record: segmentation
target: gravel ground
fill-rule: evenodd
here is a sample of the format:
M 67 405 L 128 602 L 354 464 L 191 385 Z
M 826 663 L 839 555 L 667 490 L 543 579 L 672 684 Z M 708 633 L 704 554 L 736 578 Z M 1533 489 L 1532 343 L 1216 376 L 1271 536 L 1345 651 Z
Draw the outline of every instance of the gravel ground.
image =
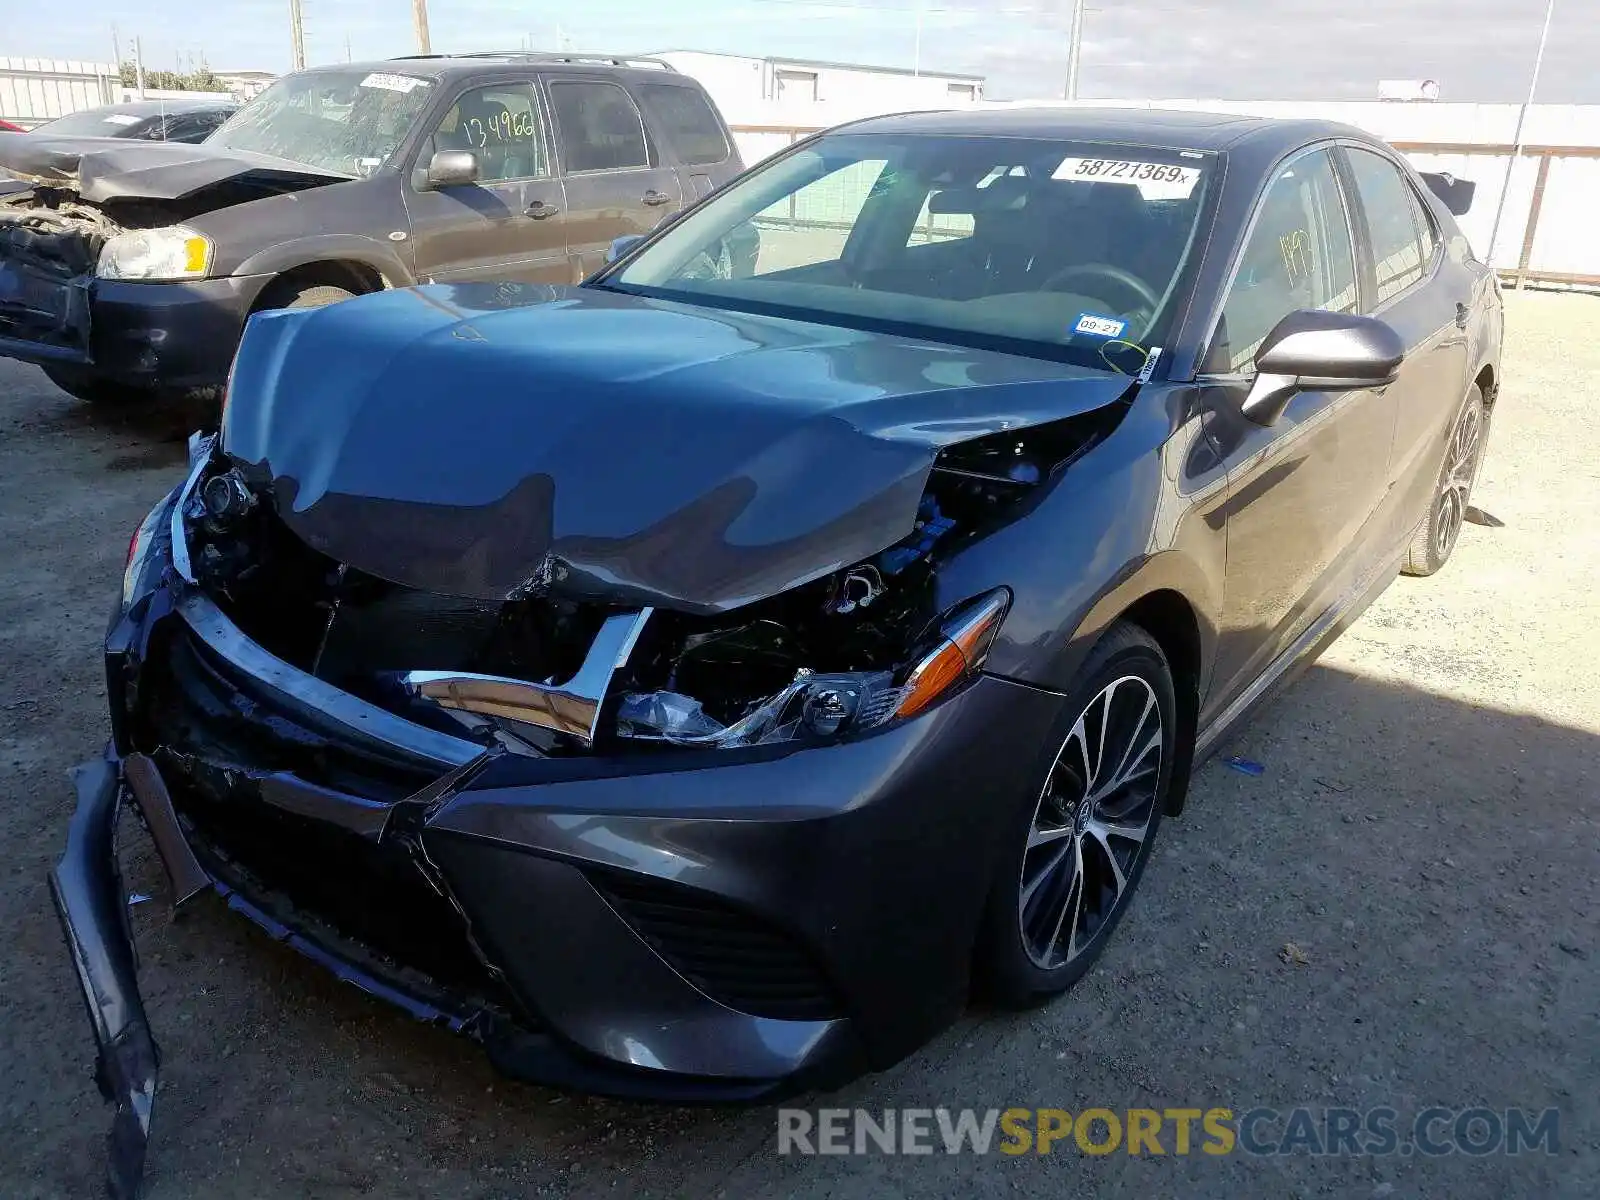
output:
M 1510 295 L 1506 379 L 1476 503 L 1503 526 L 1470 525 L 1450 567 L 1430 581 L 1400 580 L 1301 680 L 1226 748 L 1266 766 L 1255 778 L 1213 762 L 1199 773 L 1186 817 L 1165 826 L 1140 898 L 1097 970 L 1064 1001 L 1024 1016 L 972 1015 L 909 1061 L 810 1105 L 1111 1108 L 1352 1106 L 1560 1109 L 1559 1154 L 1422 1157 L 1105 1156 L 779 1157 L 771 1109 L 705 1111 L 613 1104 L 499 1081 L 470 1045 L 414 1023 L 328 977 L 211 903 L 170 925 L 156 861 L 140 838 L 126 852 L 131 887 L 159 898 L 134 909 L 147 1003 L 166 1063 L 147 1178 L 151 1200 L 193 1197 L 929 1196 L 1035 1193 L 1281 1200 L 1287 1197 L 1594 1197 L 1600 1189 L 1600 691 L 1595 683 L 1600 545 L 1592 521 L 1600 491 L 1600 298 L 1532 293 Z M 130 530 L 179 469 L 192 414 L 170 411 L 108 419 L 61 395 L 36 370 L 0 360 L 0 763 L 9 763 L 0 899 L 0 1193 L 7 1197 L 97 1196 L 107 1118 L 89 1079 L 89 1034 L 43 881 L 70 814 L 66 769 L 95 753 L 107 734 L 97 646 Z M 1286 942 L 1302 949 L 1305 963 L 1283 962 Z

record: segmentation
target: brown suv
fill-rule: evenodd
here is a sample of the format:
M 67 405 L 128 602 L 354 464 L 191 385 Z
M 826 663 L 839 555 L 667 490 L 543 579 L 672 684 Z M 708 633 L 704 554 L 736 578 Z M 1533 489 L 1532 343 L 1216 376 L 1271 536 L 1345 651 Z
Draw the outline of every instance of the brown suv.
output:
M 740 172 L 742 164 L 726 125 L 702 87 L 659 60 L 511 53 L 421 57 L 311 69 L 282 78 L 199 146 L 32 135 L 2 139 L 0 167 L 29 181 L 32 190 L 0 199 L 0 355 L 40 364 L 58 385 L 87 400 L 112 399 L 223 383 L 246 319 L 261 309 L 320 305 L 365 292 L 429 281 L 577 282 L 601 266 L 614 240 L 643 233 Z

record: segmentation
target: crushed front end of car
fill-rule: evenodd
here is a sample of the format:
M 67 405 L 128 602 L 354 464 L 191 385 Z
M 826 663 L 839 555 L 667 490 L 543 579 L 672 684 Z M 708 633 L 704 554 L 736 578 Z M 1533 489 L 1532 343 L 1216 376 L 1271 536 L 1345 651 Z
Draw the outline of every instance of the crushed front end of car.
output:
M 684 1101 L 743 1101 L 831 1083 L 898 1061 L 959 1013 L 999 828 L 984 803 L 1034 779 L 1062 697 L 982 671 L 1012 596 L 1004 585 L 953 597 L 941 585 L 941 562 L 1026 512 L 1051 481 L 1115 428 L 1126 379 L 960 352 L 938 405 L 887 379 L 937 350 L 868 335 L 842 337 L 725 315 L 694 330 L 671 308 L 560 290 L 519 317 L 493 289 L 428 289 L 256 319 L 239 355 L 218 438 L 193 439 L 189 474 L 136 531 L 105 651 L 114 742 L 83 793 L 55 890 L 100 1042 L 102 1089 L 120 1105 L 112 1175 L 127 1189 L 147 1134 L 155 1057 L 133 973 L 108 830 L 129 806 L 152 832 L 180 900 L 211 886 L 231 907 L 350 982 L 482 1044 L 499 1070 L 521 1078 L 617 1095 Z M 730 335 L 771 386 L 740 425 L 726 371 Z M 377 321 L 388 343 L 329 371 L 333 346 Z M 860 408 L 826 395 L 870 369 L 883 376 Z M 799 358 L 831 362 L 834 373 L 789 382 L 795 400 L 771 400 Z M 992 376 L 985 411 L 961 400 L 973 372 Z M 526 387 L 528 357 L 545 364 L 539 400 Z M 1050 372 L 1048 392 L 1001 374 Z

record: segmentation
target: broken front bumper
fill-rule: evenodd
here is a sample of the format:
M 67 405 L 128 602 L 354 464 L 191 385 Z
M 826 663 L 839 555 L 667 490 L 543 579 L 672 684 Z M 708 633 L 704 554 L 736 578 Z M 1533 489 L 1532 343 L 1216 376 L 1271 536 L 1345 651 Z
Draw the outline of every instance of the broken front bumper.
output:
M 61 282 L 28 269 L 22 264 L 0 261 L 0 281 L 9 281 L 10 287 L 0 287 L 0 355 L 36 364 L 69 366 L 92 371 L 95 375 L 139 388 L 212 386 L 223 384 L 250 310 L 270 276 L 243 276 L 188 282 L 134 282 L 82 279 Z
M 988 676 L 916 719 L 840 744 L 557 758 L 514 756 L 407 720 L 298 670 L 253 642 L 198 590 L 174 581 L 173 573 L 113 622 L 106 655 L 116 749 L 96 788 L 85 791 L 55 888 L 101 1048 L 103 1087 L 118 1104 L 118 1138 L 142 1149 L 156 1062 L 140 1005 L 109 831 L 118 805 L 117 762 L 182 897 L 207 876 L 230 906 L 351 983 L 482 1043 L 497 1068 L 514 1077 L 608 1094 L 674 1101 L 747 1101 L 832 1083 L 903 1058 L 961 1011 L 976 928 L 1014 802 L 1038 785 L 1062 697 Z M 118 1177 L 136 1173 L 136 1155 L 114 1139 Z

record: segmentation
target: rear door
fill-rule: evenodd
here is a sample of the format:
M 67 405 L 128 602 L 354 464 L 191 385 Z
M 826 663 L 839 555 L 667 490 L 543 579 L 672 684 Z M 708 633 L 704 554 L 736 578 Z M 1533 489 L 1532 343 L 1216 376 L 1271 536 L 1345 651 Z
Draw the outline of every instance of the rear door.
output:
M 647 233 L 664 217 L 682 208 L 683 189 L 661 146 L 651 144 L 639 108 L 626 88 L 611 78 L 564 74 L 547 76 L 545 82 L 558 148 L 558 159 L 567 201 L 566 230 L 568 251 L 576 277 L 584 278 L 604 265 L 609 246 L 616 238 Z
M 527 78 L 472 84 L 459 90 L 429 136 L 423 138 L 403 185 L 418 279 L 452 281 L 508 280 L 549 283 L 570 282 L 565 229 L 565 199 L 551 160 L 548 125 L 534 80 Z M 478 183 L 435 188 L 426 185 L 426 170 L 435 151 L 469 151 L 478 158 Z
M 635 86 L 634 91 L 641 101 L 647 124 L 657 145 L 667 147 L 676 162 L 686 205 L 694 203 L 740 172 L 739 160 L 730 136 L 706 95 L 697 87 L 686 81 L 649 81 Z
M 1392 391 L 1397 420 L 1387 469 L 1392 489 L 1388 526 L 1391 540 L 1398 544 L 1422 517 L 1435 489 L 1447 437 L 1466 390 L 1469 365 L 1467 319 L 1472 299 L 1472 277 L 1448 263 L 1442 240 L 1420 195 L 1399 165 L 1377 151 L 1351 145 L 1343 148 L 1364 223 L 1372 275 L 1368 311 L 1391 325 L 1404 340 L 1408 353 Z
M 1212 340 L 1201 385 L 1218 418 L 1209 426 L 1228 473 L 1227 554 L 1223 619 L 1214 681 L 1202 722 L 1249 685 L 1346 587 L 1370 560 L 1374 518 L 1385 496 L 1394 415 L 1387 389 L 1301 392 L 1291 399 L 1283 416 L 1271 426 L 1257 426 L 1238 411 L 1254 377 L 1253 356 L 1260 343 L 1283 316 L 1302 308 L 1355 313 L 1360 305 L 1354 238 L 1344 191 L 1329 148 L 1313 148 L 1281 163 L 1261 196 Z

